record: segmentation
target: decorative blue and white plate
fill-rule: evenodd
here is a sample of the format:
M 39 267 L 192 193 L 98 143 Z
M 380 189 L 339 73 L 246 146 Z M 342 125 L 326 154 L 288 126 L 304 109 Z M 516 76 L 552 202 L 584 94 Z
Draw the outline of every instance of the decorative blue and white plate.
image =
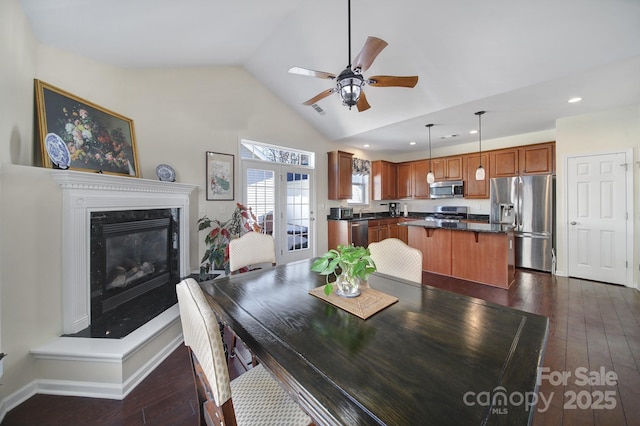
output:
M 45 138 L 45 146 L 48 154 L 52 162 L 53 163 L 60 168 L 65 169 L 69 167 L 71 161 L 69 149 L 61 137 L 54 133 L 48 133 Z
M 172 167 L 166 164 L 159 164 L 156 168 L 156 173 L 160 181 L 174 182 L 176 177 L 176 173 Z

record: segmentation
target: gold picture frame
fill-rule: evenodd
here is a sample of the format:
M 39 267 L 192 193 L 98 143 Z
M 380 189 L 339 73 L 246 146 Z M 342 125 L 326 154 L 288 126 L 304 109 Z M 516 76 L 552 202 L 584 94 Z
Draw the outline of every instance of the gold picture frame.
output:
M 137 155 L 133 120 L 35 78 L 36 107 L 38 127 L 43 167 L 58 168 L 118 175 L 140 177 Z

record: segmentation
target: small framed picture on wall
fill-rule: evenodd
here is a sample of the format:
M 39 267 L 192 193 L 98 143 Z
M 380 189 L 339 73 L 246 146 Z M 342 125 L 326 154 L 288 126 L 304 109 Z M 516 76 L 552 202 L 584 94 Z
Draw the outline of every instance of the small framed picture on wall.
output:
M 207 151 L 206 154 L 206 200 L 226 200 L 234 200 L 234 155 Z

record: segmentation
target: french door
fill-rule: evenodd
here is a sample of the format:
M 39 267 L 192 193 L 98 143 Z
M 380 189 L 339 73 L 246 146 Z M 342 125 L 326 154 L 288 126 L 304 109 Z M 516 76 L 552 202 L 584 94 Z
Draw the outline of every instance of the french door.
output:
M 244 192 L 244 203 L 255 215 L 262 232 L 273 236 L 275 241 L 277 263 L 281 264 L 313 257 L 315 221 L 311 208 L 313 199 L 313 170 L 308 168 L 259 161 L 243 160 L 242 165 Z

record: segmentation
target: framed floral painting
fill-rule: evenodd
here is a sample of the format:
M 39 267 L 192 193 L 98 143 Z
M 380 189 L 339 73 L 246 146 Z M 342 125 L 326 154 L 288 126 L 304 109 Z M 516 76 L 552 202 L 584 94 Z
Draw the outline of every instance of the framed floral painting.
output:
M 234 200 L 234 155 L 214 152 L 206 152 L 206 196 L 207 200 Z
M 56 168 L 140 177 L 136 150 L 133 120 L 57 88 L 40 80 L 35 79 L 37 117 L 43 166 Z

